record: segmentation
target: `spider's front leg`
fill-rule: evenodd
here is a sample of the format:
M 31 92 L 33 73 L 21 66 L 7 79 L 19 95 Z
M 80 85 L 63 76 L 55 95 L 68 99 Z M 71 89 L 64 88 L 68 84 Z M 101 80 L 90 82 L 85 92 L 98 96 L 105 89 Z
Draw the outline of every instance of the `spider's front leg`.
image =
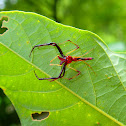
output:
M 34 72 L 36 77 L 40 80 L 48 80 L 52 79 L 53 82 L 55 80 L 61 78 L 65 75 L 66 64 L 64 64 L 58 77 L 45 78 L 39 78 L 36 74 L 34 70 Z
M 61 49 L 56 43 L 52 42 L 51 43 L 47 43 L 38 45 L 35 45 L 32 49 L 29 56 L 30 57 L 33 50 L 37 47 L 45 46 L 49 45 L 56 46 L 58 50 L 62 57 L 64 57 L 64 55 Z

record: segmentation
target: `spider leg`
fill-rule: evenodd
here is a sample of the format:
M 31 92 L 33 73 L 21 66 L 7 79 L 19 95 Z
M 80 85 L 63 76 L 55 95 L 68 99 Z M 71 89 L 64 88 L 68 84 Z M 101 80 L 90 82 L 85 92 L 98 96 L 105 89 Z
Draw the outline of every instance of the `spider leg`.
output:
M 91 66 L 86 62 L 82 60 L 79 61 L 82 61 L 91 68 L 95 75 L 96 75 L 96 74 Z
M 56 59 L 59 55 L 58 54 L 55 58 L 50 61 L 50 63 Z M 57 64 L 49 64 L 52 65 L 62 66 L 63 65 Z
M 54 65 L 59 66 L 63 66 L 59 64 L 50 64 L 51 66 Z
M 59 55 L 58 54 L 55 58 L 50 61 L 51 62 L 55 60 Z
M 53 82 L 55 80 L 63 77 L 65 73 L 66 64 L 64 64 L 58 77 L 45 78 L 39 78 L 36 74 L 34 70 L 35 76 L 38 78 L 36 79 L 43 80 L 48 80 L 52 79 Z
M 65 75 L 66 64 L 64 64 L 65 66 L 63 66 L 64 68 L 62 68 L 62 70 L 61 70 L 62 72 L 60 72 L 60 75 L 59 75 L 60 77 L 59 78 L 62 78 Z M 51 82 L 57 79 L 54 79 L 50 81 Z M 63 70 L 63 71 L 62 70 Z M 58 78 L 57 78 L 58 79 Z
M 81 72 L 73 68 L 68 65 L 68 69 L 69 68 L 79 73 L 71 78 L 66 78 L 66 79 L 70 80 L 78 76 Z
M 82 55 L 77 57 L 78 58 L 82 57 L 82 56 L 86 55 L 94 49 L 93 47 L 92 49 L 87 52 L 86 53 Z
M 61 49 L 56 43 L 52 42 L 51 43 L 47 43 L 38 45 L 35 45 L 32 49 L 29 56 L 30 57 L 33 50 L 37 47 L 45 46 L 49 45 L 56 46 L 58 50 L 62 57 L 64 57 L 64 55 Z
M 70 40 L 66 40 L 68 41 L 63 41 L 65 42 L 59 44 L 62 44 L 66 42 L 70 42 L 74 44 L 77 48 L 72 50 L 73 51 L 71 51 L 67 53 L 66 52 L 66 56 L 79 48 L 79 46 Z
M 70 40 L 66 40 L 72 43 L 77 47 L 71 51 L 65 54 L 67 55 L 73 52 L 79 48 L 79 46 Z

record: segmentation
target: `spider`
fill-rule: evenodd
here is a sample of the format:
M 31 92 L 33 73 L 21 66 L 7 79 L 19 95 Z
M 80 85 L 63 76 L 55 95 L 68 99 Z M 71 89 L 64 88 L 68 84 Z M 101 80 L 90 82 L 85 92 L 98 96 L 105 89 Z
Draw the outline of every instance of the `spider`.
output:
M 29 57 L 30 57 L 33 50 L 37 47 L 45 46 L 49 45 L 56 46 L 56 47 L 58 50 L 61 56 L 57 55 L 59 56 L 56 56 L 53 60 L 49 61 L 51 62 L 57 57 L 58 57 L 59 61 L 60 59 L 60 64 L 49 64 L 52 65 L 62 66 L 61 72 L 60 73 L 58 77 L 43 78 L 39 78 L 36 74 L 34 70 L 34 72 L 36 77 L 40 80 L 51 80 L 49 79 L 53 80 L 51 81 L 56 80 L 63 77 L 65 74 L 66 66 L 67 66 L 71 69 L 77 72 L 78 72 L 77 75 L 71 78 L 66 78 L 69 80 L 73 79 L 74 78 L 80 74 L 81 73 L 80 71 L 73 68 L 67 65 L 74 61 L 82 61 L 95 59 L 91 57 L 83 58 L 79 56 L 80 57 L 74 57 L 67 54 L 69 54 L 74 51 L 78 49 L 80 47 L 74 43 L 70 40 L 68 40 L 64 42 L 68 42 L 68 41 L 74 44 L 76 47 L 75 49 L 69 52 L 65 55 L 63 53 L 60 47 L 55 43 L 54 42 L 48 43 L 37 45 L 34 46 L 31 51 Z M 91 66 L 85 62 L 89 67 L 93 70 Z M 83 55 L 82 56 L 86 55 L 88 52 Z

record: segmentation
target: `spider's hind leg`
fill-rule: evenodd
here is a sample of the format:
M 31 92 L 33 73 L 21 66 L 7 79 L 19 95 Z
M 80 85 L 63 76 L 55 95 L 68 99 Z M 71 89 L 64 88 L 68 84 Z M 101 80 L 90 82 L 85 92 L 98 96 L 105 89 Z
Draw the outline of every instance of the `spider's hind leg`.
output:
M 70 78 L 64 78 L 70 80 L 78 76 L 78 74 L 79 76 L 81 72 L 80 71 L 73 68 L 68 65 L 68 69 L 69 68 L 79 73 L 76 74 L 76 75 Z

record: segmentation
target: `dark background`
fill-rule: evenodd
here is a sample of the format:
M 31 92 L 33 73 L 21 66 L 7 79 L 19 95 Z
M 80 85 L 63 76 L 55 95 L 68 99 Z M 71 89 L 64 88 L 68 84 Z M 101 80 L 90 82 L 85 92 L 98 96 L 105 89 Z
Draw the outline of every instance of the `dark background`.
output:
M 124 0 L 119 1 L 115 0 L 0 0 L 0 10 L 2 11 L 15 10 L 19 10 L 31 12 L 35 12 L 39 14 L 43 15 L 56 21 L 60 23 L 76 27 L 82 29 L 91 31 L 99 35 L 112 51 L 119 52 L 126 52 L 126 1 Z M 2 90 L 0 88 L 0 126 L 19 126 L 20 122 L 16 113 L 13 106 L 9 100 L 4 94 Z

